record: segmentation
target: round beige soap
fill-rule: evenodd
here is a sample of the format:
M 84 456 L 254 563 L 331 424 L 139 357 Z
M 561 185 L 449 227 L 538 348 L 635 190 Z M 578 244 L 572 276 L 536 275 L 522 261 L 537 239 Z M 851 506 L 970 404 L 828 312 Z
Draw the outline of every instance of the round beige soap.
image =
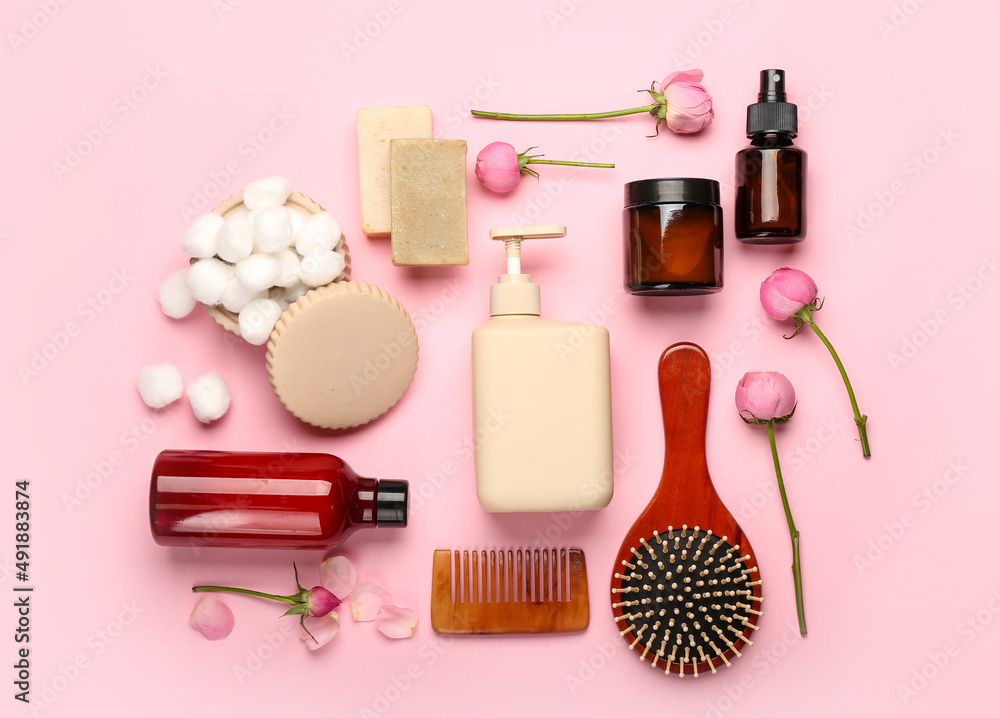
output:
M 322 428 L 343 429 L 364 424 L 382 415 L 398 402 L 412 381 L 418 358 L 417 336 L 409 316 L 397 299 L 380 288 L 360 282 L 348 281 L 333 283 L 310 291 L 290 306 L 279 319 L 269 339 L 266 362 L 271 384 L 278 398 L 293 415 L 305 422 Z

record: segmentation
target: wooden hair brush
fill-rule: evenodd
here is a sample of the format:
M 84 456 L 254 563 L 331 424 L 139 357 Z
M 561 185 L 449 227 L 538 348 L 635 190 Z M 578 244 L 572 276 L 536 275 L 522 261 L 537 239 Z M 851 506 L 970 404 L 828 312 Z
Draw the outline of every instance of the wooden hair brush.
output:
M 741 656 L 741 647 L 754 644 L 749 637 L 756 630 L 762 597 L 756 557 L 743 531 L 718 496 L 707 469 L 705 442 L 711 366 L 705 351 L 695 344 L 681 343 L 668 347 L 660 357 L 658 374 L 665 436 L 665 456 L 663 472 L 656 493 L 626 535 L 617 557 L 611 584 L 612 609 L 621 634 L 640 659 L 667 673 L 696 676 L 705 671 L 716 673 L 719 664 L 730 665 L 730 658 Z

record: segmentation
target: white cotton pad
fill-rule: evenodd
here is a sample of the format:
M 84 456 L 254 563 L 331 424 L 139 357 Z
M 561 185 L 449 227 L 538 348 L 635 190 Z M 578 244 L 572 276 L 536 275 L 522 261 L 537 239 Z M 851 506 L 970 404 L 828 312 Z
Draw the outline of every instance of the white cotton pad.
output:
M 254 246 L 254 238 L 249 219 L 241 217 L 235 218 L 229 217 L 218 231 L 216 239 L 218 256 L 225 261 L 235 263 L 244 259 L 252 253 Z
M 341 255 L 333 251 L 324 249 L 318 249 L 303 257 L 299 270 L 299 275 L 302 281 L 311 287 L 318 287 L 332 282 L 343 270 L 345 266 L 345 260 Z
M 281 306 L 274 300 L 264 298 L 254 300 L 248 303 L 239 314 L 239 326 L 241 335 L 249 344 L 261 345 L 267 342 L 274 327 L 283 310 Z
M 217 252 L 216 245 L 216 236 L 223 223 L 223 217 L 214 213 L 207 213 L 196 218 L 189 226 L 181 242 L 182 249 L 188 256 L 196 258 L 205 258 L 214 256 Z
M 201 377 L 190 384 L 186 391 L 188 399 L 196 418 L 203 423 L 209 423 L 220 418 L 228 411 L 231 401 L 231 396 L 228 388 L 220 373 L 212 372 Z
M 246 288 L 240 280 L 234 276 L 229 282 L 221 298 L 220 302 L 223 307 L 231 312 L 238 313 L 252 300 L 267 296 L 266 292 L 258 291 L 252 291 Z
M 293 241 L 304 225 L 309 216 L 311 216 L 299 210 L 289 207 L 289 213 L 292 229 Z
M 309 217 L 295 237 L 295 247 L 297 252 L 304 257 L 319 249 L 326 250 L 334 250 L 341 237 L 341 228 L 336 219 L 326 212 L 321 212 Z
M 274 282 L 274 286 L 281 287 L 290 287 L 300 282 L 299 276 L 300 258 L 295 252 L 289 249 L 283 249 L 272 254 L 279 266 L 279 272 L 277 277 Z
M 266 290 L 273 286 L 278 278 L 280 271 L 280 267 L 277 259 L 270 254 L 253 254 L 236 264 L 236 276 L 249 291 L 259 291 Z
M 187 271 L 185 277 L 186 284 L 192 296 L 198 301 L 208 305 L 218 304 L 234 272 L 233 267 L 215 258 L 207 258 L 196 261 Z
M 170 275 L 160 284 L 157 297 L 164 314 L 172 318 L 184 318 L 196 307 L 197 301 L 192 295 L 185 281 L 188 269 L 184 269 Z
M 289 210 L 284 206 L 270 207 L 250 214 L 254 215 L 252 221 L 252 229 L 257 248 L 264 252 L 274 252 L 289 247 L 292 242 L 292 224 Z
M 246 207 L 251 210 L 280 206 L 284 204 L 291 192 L 291 183 L 283 177 L 271 177 L 251 182 L 243 191 L 243 201 Z
M 184 393 L 183 383 L 181 375 L 177 368 L 168 364 L 159 364 L 145 367 L 139 371 L 136 384 L 141 397 L 146 405 L 154 409 L 158 409 L 168 405 L 179 399 Z

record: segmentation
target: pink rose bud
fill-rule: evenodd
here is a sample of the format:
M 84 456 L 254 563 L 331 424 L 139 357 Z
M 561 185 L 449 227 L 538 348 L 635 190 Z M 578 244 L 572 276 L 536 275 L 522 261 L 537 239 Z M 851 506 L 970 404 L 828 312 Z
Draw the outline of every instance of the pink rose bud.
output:
M 229 636 L 235 626 L 235 619 L 234 615 L 227 605 L 215 597 L 203 597 L 196 605 L 191 614 L 190 619 L 191 625 L 209 640 L 214 641 L 221 640 Z
M 796 403 L 794 388 L 785 376 L 777 372 L 763 372 L 756 371 L 746 373 L 738 383 L 735 396 L 735 402 L 741 417 L 746 423 L 760 424 L 773 420 L 783 424 L 789 420 L 794 411 Z
M 324 617 L 340 605 L 341 601 L 331 592 L 327 589 L 321 586 L 316 586 L 309 591 L 307 601 L 307 615 L 315 617 Z
M 480 151 L 477 157 L 475 172 L 477 179 L 489 190 L 499 193 L 506 193 L 515 189 L 520 183 L 521 170 L 518 153 L 513 146 L 507 143 L 497 141 L 489 144 Z
M 762 282 L 760 289 L 760 299 L 762 306 L 767 314 L 777 320 L 786 320 L 790 318 L 803 308 L 812 304 L 816 298 L 818 290 L 817 286 L 810 276 L 799 270 L 785 267 L 776 270 Z
M 664 97 L 666 110 L 664 119 L 669 129 L 678 134 L 696 133 L 710 125 L 714 117 L 712 106 L 712 98 L 701 84 L 704 73 L 700 70 L 673 72 L 662 81 L 660 91 Z

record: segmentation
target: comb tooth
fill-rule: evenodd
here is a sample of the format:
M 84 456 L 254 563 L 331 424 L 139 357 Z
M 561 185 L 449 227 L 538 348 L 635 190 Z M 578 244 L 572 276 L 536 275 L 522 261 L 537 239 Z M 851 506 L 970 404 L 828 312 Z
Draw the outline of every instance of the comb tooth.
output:
M 497 551 L 497 567 L 498 589 L 497 594 L 499 602 L 506 602 L 509 600 L 507 596 L 506 568 L 505 553 L 503 550 Z
M 487 553 L 485 550 L 482 550 L 480 556 L 481 583 L 482 597 L 483 602 L 489 602 L 491 599 L 492 584 L 489 580 L 489 573 Z
M 514 602 L 518 602 L 514 579 L 514 556 L 512 550 L 507 550 L 507 576 L 506 587 L 509 601 Z
M 539 602 L 545 600 L 542 594 L 543 590 L 540 578 L 541 574 L 541 562 L 539 552 L 537 549 L 533 552 L 532 567 L 532 572 L 534 587 L 534 601 Z
M 469 603 L 471 600 L 469 590 L 469 551 L 462 551 L 462 597 L 463 603 Z
M 479 556 L 478 552 L 474 551 L 471 554 L 472 600 L 473 603 L 480 603 L 479 580 Z
M 543 577 L 543 585 L 542 600 L 548 601 L 552 601 L 551 588 L 549 570 L 549 552 L 546 550 L 542 550 L 542 559 L 543 569 L 542 573 Z
M 490 568 L 491 592 L 491 602 L 497 602 L 500 600 L 499 591 L 497 571 L 497 559 L 495 550 L 490 550 L 489 554 Z
M 522 550 L 518 549 L 516 556 L 516 580 L 515 589 L 518 597 L 514 600 L 521 601 L 523 600 L 523 593 L 524 571 Z

